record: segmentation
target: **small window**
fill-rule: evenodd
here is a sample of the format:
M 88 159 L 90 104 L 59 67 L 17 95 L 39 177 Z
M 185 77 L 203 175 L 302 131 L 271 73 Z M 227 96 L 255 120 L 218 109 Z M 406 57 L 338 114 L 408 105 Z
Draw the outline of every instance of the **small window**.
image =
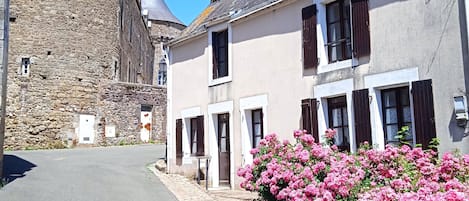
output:
M 404 126 L 409 126 L 410 135 L 404 140 L 413 145 L 412 123 L 410 102 L 409 95 L 409 87 L 399 87 L 401 88 L 396 88 L 384 90 L 382 92 L 383 123 L 386 143 L 394 144 L 398 144 L 400 142 L 396 137 L 398 131 Z
M 22 58 L 21 65 L 21 75 L 25 76 L 29 76 L 30 70 L 30 64 L 31 66 L 30 58 Z
M 213 59 L 213 79 L 221 78 L 224 77 L 228 76 L 228 30 L 224 30 L 224 31 L 212 33 L 212 37 Z
M 159 63 L 158 80 L 158 85 L 163 86 L 165 86 L 167 81 L 167 68 L 166 63 L 163 58 Z
M 191 154 L 197 154 L 197 139 L 198 123 L 197 118 L 193 118 L 191 119 L 190 120 L 190 131 L 191 149 Z
M 348 116 L 346 100 L 346 96 L 340 96 L 342 97 L 331 98 L 327 100 L 328 104 L 329 127 L 337 131 L 337 134 L 334 140 L 334 144 L 342 151 L 350 151 L 349 144 L 350 146 L 349 131 L 348 120 Z
M 263 139 L 264 136 L 263 131 L 263 116 L 262 109 L 255 109 L 257 110 L 252 110 L 252 134 L 252 144 L 253 148 L 254 148 L 258 147 L 261 139 Z
M 350 59 L 352 57 L 351 40 L 351 34 L 350 11 L 350 1 L 346 0 L 338 0 L 332 3 L 327 4 L 326 8 L 327 30 L 327 37 L 328 41 L 327 46 L 328 51 L 329 63 Z

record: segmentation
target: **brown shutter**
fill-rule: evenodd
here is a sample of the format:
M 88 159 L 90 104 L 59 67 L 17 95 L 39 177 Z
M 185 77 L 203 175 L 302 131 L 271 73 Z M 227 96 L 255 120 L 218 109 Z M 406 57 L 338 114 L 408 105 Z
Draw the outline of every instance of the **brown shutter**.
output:
M 363 89 L 361 90 L 355 90 L 352 95 L 353 99 L 354 118 L 355 124 L 355 131 L 356 141 L 357 147 L 362 143 L 366 141 L 371 145 L 372 145 L 371 120 L 370 119 L 369 94 L 368 89 Z
M 198 117 L 197 118 L 197 151 L 196 155 L 201 156 L 205 155 L 204 154 L 204 147 L 205 149 L 204 142 L 204 116 L 200 116 Z
M 423 149 L 427 149 L 430 141 L 434 138 L 436 138 L 436 133 L 434 112 L 434 108 L 432 88 L 432 80 L 424 80 L 420 81 L 412 82 L 412 92 L 413 104 L 415 123 L 415 132 L 416 140 L 417 144 L 421 144 Z
M 317 108 L 316 99 L 304 99 L 301 104 L 302 116 L 302 125 L 304 130 L 307 130 L 307 133 L 312 134 L 315 139 L 316 142 L 319 142 L 318 126 L 317 113 Z
M 317 33 L 316 26 L 317 22 L 316 13 L 316 5 L 312 5 L 302 9 L 303 32 L 303 44 L 304 68 L 309 69 L 316 68 L 318 64 L 317 45 Z
M 366 56 L 370 54 L 370 42 L 369 19 L 369 15 L 368 0 L 352 0 L 352 20 L 353 42 L 353 52 L 355 57 L 359 57 Z
M 182 165 L 182 159 L 183 155 L 182 146 L 182 119 L 177 119 L 176 122 L 176 164 L 178 165 Z

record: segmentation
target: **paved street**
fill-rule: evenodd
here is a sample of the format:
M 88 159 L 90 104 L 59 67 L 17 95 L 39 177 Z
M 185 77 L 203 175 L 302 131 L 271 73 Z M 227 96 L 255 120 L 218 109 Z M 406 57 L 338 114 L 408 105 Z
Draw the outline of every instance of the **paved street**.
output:
M 6 201 L 158 201 L 176 201 L 175 197 L 160 181 L 152 172 L 147 169 L 147 165 L 164 156 L 164 145 L 142 145 L 140 146 L 133 146 L 60 150 L 32 151 L 6 152 L 5 161 L 6 174 L 10 179 L 10 183 L 0 190 L 0 201 Z

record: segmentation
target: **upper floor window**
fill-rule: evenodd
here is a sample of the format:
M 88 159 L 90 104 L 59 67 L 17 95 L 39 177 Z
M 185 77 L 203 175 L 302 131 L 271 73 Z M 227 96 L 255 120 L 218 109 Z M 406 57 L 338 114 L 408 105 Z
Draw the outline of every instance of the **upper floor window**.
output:
M 404 140 L 413 145 L 412 122 L 411 111 L 409 95 L 409 87 L 401 87 L 399 88 L 388 89 L 382 91 L 382 98 L 383 120 L 384 131 L 386 138 L 386 143 L 399 144 L 399 139 L 395 138 L 398 132 L 403 126 L 408 126 L 410 134 Z
M 212 57 L 213 63 L 212 71 L 213 73 L 212 78 L 215 79 L 224 77 L 228 76 L 228 30 L 224 30 L 224 31 L 217 32 L 213 32 L 212 35 L 212 39 L 213 59 Z
M 370 52 L 369 8 L 368 5 L 368 0 L 333 0 L 326 4 L 314 4 L 302 9 L 303 57 L 303 61 L 304 69 L 312 69 L 315 73 L 325 70 L 317 69 L 319 64 L 324 65 L 328 64 L 360 57 L 369 56 Z M 324 32 L 318 31 L 317 27 L 326 27 L 323 37 L 318 36 Z M 328 58 L 318 58 L 323 54 Z M 317 39 L 325 39 L 321 41 Z
M 326 5 L 327 27 L 327 44 L 329 63 L 350 59 L 352 56 L 351 35 L 350 10 L 350 2 L 347 0 L 339 0 L 332 3 Z

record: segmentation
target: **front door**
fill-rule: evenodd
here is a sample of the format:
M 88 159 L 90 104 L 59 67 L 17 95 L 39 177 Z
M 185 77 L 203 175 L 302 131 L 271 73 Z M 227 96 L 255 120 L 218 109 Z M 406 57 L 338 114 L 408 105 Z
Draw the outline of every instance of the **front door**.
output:
M 140 138 L 142 142 L 149 142 L 151 134 L 152 128 L 152 107 L 150 106 L 146 106 L 142 105 L 141 108 L 141 116 L 140 120 L 141 124 Z
M 230 183 L 230 149 L 229 126 L 229 114 L 227 113 L 225 114 L 219 114 L 218 117 L 218 141 L 219 163 L 219 176 L 220 184 L 225 185 L 229 185 Z
M 93 144 L 94 142 L 94 130 L 95 116 L 91 115 L 80 115 L 79 134 L 79 143 L 84 144 Z

